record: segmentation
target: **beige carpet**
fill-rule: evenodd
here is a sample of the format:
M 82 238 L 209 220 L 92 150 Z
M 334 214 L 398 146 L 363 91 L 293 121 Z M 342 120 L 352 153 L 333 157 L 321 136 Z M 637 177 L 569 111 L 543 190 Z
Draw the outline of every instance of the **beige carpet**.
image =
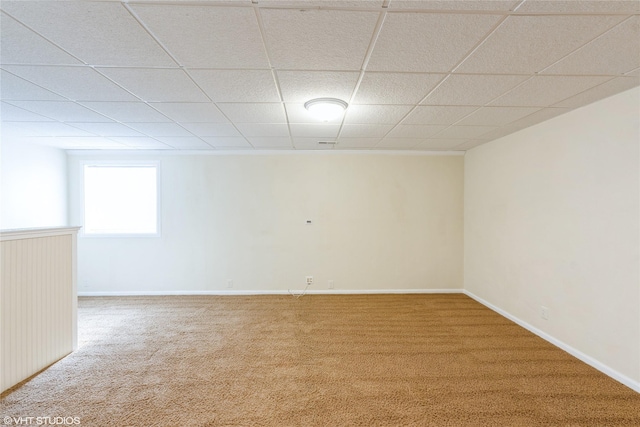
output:
M 307 295 L 300 299 L 284 296 L 219 297 L 208 296 L 170 297 L 80 298 L 80 349 L 23 384 L 1 395 L 0 417 L 78 417 L 82 426 L 597 426 L 640 426 L 640 395 L 463 295 L 381 295 L 323 296 Z

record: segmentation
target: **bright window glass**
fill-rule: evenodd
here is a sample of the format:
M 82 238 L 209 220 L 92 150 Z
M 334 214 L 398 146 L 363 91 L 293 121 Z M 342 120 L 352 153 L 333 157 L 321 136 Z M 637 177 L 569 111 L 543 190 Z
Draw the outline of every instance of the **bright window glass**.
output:
M 129 166 L 84 165 L 84 234 L 120 234 L 141 235 L 158 234 L 158 170 L 157 165 Z

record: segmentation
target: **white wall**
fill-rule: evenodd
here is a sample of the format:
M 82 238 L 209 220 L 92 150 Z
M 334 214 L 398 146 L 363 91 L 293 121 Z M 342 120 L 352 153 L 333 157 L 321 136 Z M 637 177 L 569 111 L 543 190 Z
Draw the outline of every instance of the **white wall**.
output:
M 285 291 L 289 288 L 301 291 L 307 274 L 315 277 L 314 290 L 328 290 L 328 280 L 335 280 L 335 290 L 425 289 L 462 289 L 463 221 L 463 156 L 417 156 L 381 154 L 314 153 L 305 154 L 189 155 L 148 157 L 105 155 L 100 156 L 74 155 L 69 157 L 72 223 L 81 225 L 80 166 L 82 160 L 109 159 L 142 159 L 161 160 L 162 234 L 160 238 L 102 238 L 79 236 L 79 283 L 81 292 L 190 291 Z M 228 279 L 233 280 L 233 289 L 227 289 Z
M 640 150 L 640 87 L 590 105 L 468 151 L 465 157 L 465 251 L 465 289 L 510 314 L 640 384 L 640 303 L 639 250 Z M 539 314 L 541 305 L 549 308 L 549 320 L 543 320 Z
M 67 172 L 66 155 L 63 150 L 43 146 L 12 142 L 9 138 L 3 138 L 0 148 L 1 165 L 0 174 L 0 229 L 7 229 L 63 226 L 67 225 Z

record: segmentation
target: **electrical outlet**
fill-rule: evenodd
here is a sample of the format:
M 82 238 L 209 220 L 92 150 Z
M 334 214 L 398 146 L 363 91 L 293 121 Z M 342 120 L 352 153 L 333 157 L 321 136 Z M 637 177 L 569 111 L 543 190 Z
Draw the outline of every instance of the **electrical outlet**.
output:
M 334 282 L 333 280 L 329 280 L 328 283 L 328 289 L 334 289 Z
M 313 283 L 313 276 L 306 276 L 306 284 L 308 285 L 312 285 Z
M 540 306 L 540 317 L 545 320 L 548 320 L 549 318 L 549 308 L 544 306 Z
M 227 281 L 227 288 L 233 288 L 233 280 L 229 279 Z

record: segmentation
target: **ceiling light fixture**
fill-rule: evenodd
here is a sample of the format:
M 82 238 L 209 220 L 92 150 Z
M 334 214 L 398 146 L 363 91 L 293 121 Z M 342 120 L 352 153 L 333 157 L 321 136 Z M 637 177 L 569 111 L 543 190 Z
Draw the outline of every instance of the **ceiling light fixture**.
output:
M 313 116 L 325 122 L 340 117 L 346 109 L 348 105 L 346 102 L 335 98 L 318 98 L 306 102 L 304 106 Z

